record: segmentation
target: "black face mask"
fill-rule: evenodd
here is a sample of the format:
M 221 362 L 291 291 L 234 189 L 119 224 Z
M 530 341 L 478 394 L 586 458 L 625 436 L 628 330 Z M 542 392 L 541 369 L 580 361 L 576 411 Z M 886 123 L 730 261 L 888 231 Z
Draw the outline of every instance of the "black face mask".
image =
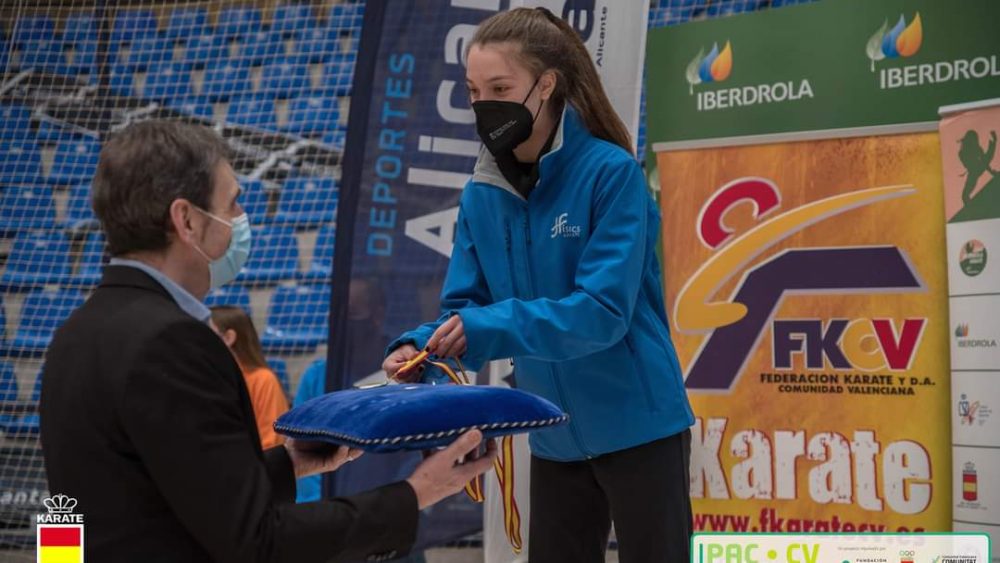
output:
M 503 155 L 508 155 L 519 145 L 527 140 L 531 136 L 533 123 L 538 113 L 533 116 L 528 108 L 524 105 L 538 83 L 539 77 L 532 86 L 524 100 L 520 103 L 507 101 L 478 101 L 472 103 L 472 108 L 475 114 L 477 131 L 487 149 L 496 157 Z

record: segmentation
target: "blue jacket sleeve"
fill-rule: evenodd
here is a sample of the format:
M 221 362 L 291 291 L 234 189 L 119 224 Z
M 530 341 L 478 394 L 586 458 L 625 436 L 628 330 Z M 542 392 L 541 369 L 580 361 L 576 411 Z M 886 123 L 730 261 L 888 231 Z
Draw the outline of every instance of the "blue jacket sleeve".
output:
M 418 349 L 423 349 L 437 328 L 458 311 L 468 308 L 481 307 L 489 304 L 492 300 L 469 230 L 464 212 L 460 207 L 457 223 L 457 232 L 441 297 L 442 314 L 437 320 L 426 323 L 411 331 L 406 332 L 388 346 L 386 354 L 403 344 L 412 344 Z M 469 369 L 478 370 L 489 358 L 469 345 L 466 354 L 462 357 L 463 363 Z M 447 380 L 446 376 L 430 366 L 424 376 L 423 380 Z
M 629 327 L 640 288 L 645 257 L 650 202 L 641 170 L 635 161 L 629 160 L 607 165 L 598 181 L 591 210 L 591 233 L 575 273 L 575 290 L 564 298 L 531 300 L 509 299 L 482 307 L 468 307 L 457 309 L 462 318 L 469 349 L 487 359 L 511 357 L 527 357 L 550 361 L 568 360 L 598 352 L 620 342 Z

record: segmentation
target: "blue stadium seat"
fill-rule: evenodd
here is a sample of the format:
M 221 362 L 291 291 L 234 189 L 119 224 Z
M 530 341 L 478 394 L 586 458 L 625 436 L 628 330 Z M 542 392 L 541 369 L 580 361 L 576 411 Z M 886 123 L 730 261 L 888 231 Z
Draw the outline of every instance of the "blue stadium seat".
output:
M 11 50 L 6 41 L 0 40 L 0 70 L 0 76 L 5 72 L 10 62 L 10 54 Z
M 55 23 L 53 19 L 47 16 L 22 16 L 15 21 L 12 28 L 11 39 L 12 44 L 16 46 L 23 51 L 29 45 L 37 42 L 55 39 Z
M 173 45 L 170 40 L 153 35 L 136 38 L 132 43 L 126 60 L 122 61 L 120 56 L 118 61 L 131 71 L 145 72 L 152 67 L 160 66 L 173 60 Z
M 63 141 L 57 145 L 50 174 L 47 179 L 50 185 L 69 185 L 91 180 L 96 170 L 101 147 L 98 141 L 89 140 Z
M 251 92 L 250 69 L 246 66 L 235 61 L 231 61 L 224 64 L 212 66 L 206 71 L 203 82 L 202 94 L 206 96 L 213 102 L 228 102 L 232 97 L 246 94 Z
M 241 307 L 249 316 L 252 316 L 251 301 L 249 293 L 247 289 L 233 284 L 232 284 L 213 290 L 206 296 L 204 301 L 205 305 L 209 307 L 225 305 Z
M 290 385 L 287 364 L 283 359 L 277 358 L 266 358 L 267 365 L 275 374 L 287 398 L 290 397 Z
M 171 13 L 164 34 L 167 37 L 172 40 L 179 40 L 189 36 L 202 34 L 209 31 L 207 9 L 203 7 L 195 7 L 191 8 L 175 8 Z
M 262 30 L 262 17 L 259 9 L 251 6 L 227 8 L 222 11 L 218 19 L 216 32 L 227 39 L 237 39 L 253 35 Z
M 292 226 L 300 229 L 315 228 L 321 225 L 335 220 L 339 193 L 334 179 L 330 177 L 293 177 L 286 180 L 282 188 L 278 208 L 272 222 L 277 225 Z
M 40 429 L 40 416 L 34 412 L 27 414 L 13 414 L 20 411 L 12 409 L 20 409 L 26 403 L 18 400 L 16 394 L 11 401 L 11 414 L 0 415 L 0 428 L 6 438 L 11 439 L 36 438 Z M 41 393 L 41 369 L 33 385 L 27 404 L 38 405 Z
M 0 185 L 10 186 L 33 185 L 39 182 L 41 178 L 41 153 L 39 147 L 34 141 L 23 138 L 11 140 L 0 140 Z
M 139 38 L 154 35 L 157 30 L 157 21 L 154 13 L 150 10 L 123 10 L 117 12 L 115 19 L 111 36 L 111 41 L 116 44 L 125 43 L 130 43 Z
M 62 40 L 52 38 L 47 40 L 37 41 L 27 44 L 21 49 L 20 66 L 22 70 L 32 69 L 36 72 L 43 73 L 68 73 L 69 69 Z
M 173 98 L 167 100 L 167 104 L 171 108 L 191 116 L 198 117 L 209 120 L 214 120 L 214 109 L 211 100 L 206 96 L 193 96 Z
M 666 26 L 670 24 L 672 14 L 671 9 L 654 6 L 650 10 L 647 25 L 648 28 L 658 28 Z
M 232 100 L 228 109 L 226 121 L 235 124 L 269 130 L 277 130 L 274 103 L 272 99 L 255 94 L 249 94 Z
M 40 288 L 46 285 L 62 283 L 68 279 L 71 269 L 70 243 L 62 232 L 42 231 L 26 231 L 18 234 L 15 239 L 3 273 L 0 277 L 0 290 L 8 292 L 20 292 Z
M 58 120 L 40 118 L 37 127 L 35 138 L 38 143 L 47 145 L 69 140 L 79 140 L 81 137 L 79 133 L 65 122 Z
M 22 139 L 31 136 L 31 117 L 32 113 L 30 108 L 17 104 L 0 104 L 0 139 L 5 141 Z M 0 168 L 0 184 L 4 183 L 4 174 Z M 0 160 L 6 160 L 6 155 L 0 151 Z
M 347 96 L 351 94 L 354 65 L 348 62 L 338 61 L 329 63 L 324 66 L 322 80 L 322 89 L 325 94 L 335 96 Z
M 317 27 L 312 8 L 309 4 L 303 3 L 289 3 L 276 6 L 273 16 L 272 29 L 281 33 L 286 37 L 290 37 L 299 33 L 299 32 Z
M 225 38 L 219 35 L 207 33 L 199 35 L 191 36 L 188 40 L 185 47 L 184 62 L 191 68 L 200 69 L 213 67 L 228 59 L 229 51 Z
M 244 37 L 241 41 L 238 58 L 253 66 L 261 66 L 284 57 L 286 50 L 284 40 L 279 32 L 268 31 L 257 31 Z
M 135 88 L 134 73 L 123 65 L 113 65 L 108 75 L 108 82 L 110 90 L 115 94 L 122 96 L 131 96 Z M 91 82 L 96 83 L 99 77 L 94 73 L 91 77 Z
M 331 62 L 348 63 L 351 67 L 351 74 L 353 74 L 353 66 L 355 65 L 357 58 L 357 54 L 356 50 L 354 51 L 340 51 L 334 55 Z
M 11 237 L 22 231 L 37 229 L 53 229 L 55 221 L 55 207 L 51 192 L 48 188 L 26 185 L 5 188 L 0 199 L 0 237 Z
M 295 53 L 301 63 L 308 64 L 315 64 L 329 61 L 339 50 L 340 41 L 337 30 L 324 27 L 317 27 L 302 30 L 295 36 Z
M 91 233 L 84 244 L 76 272 L 65 282 L 65 286 L 84 289 L 90 289 L 98 284 L 103 274 L 103 269 L 107 262 L 105 239 L 101 233 Z
M 326 224 L 321 227 L 318 233 L 311 261 L 306 272 L 301 276 L 304 283 L 329 284 L 331 280 L 335 248 L 335 236 L 336 226 L 332 224 Z
M 192 95 L 192 85 L 189 71 L 180 63 L 167 63 L 151 67 L 148 72 L 142 94 L 144 98 L 163 102 L 176 97 L 186 97 Z
M 269 309 L 266 326 L 261 336 L 262 345 L 266 354 L 299 353 L 308 353 L 314 351 L 316 347 L 327 342 L 328 328 L 328 316 L 330 301 L 330 291 L 328 287 L 318 286 L 278 287 L 273 294 Z
M 5 437 L 9 439 L 37 439 L 40 429 L 40 415 L 35 413 L 20 415 L 6 415 L 0 418 L 0 428 L 4 433 Z M 40 402 L 41 386 L 41 371 L 36 378 L 31 395 L 29 400 L 30 404 L 36 405 Z
M 71 62 L 66 63 L 70 74 L 87 74 L 92 76 L 96 74 L 97 70 L 97 41 L 84 41 L 82 40 L 77 42 L 71 47 L 73 51 Z M 113 57 L 118 55 L 109 52 L 109 57 Z
M 0 428 L 5 434 L 9 434 L 8 425 L 14 425 L 18 423 L 22 415 L 17 414 L 20 410 L 22 403 L 19 398 L 19 386 L 13 363 L 3 360 L 0 364 Z
M 336 128 L 339 121 L 339 101 L 336 97 L 307 96 L 291 100 L 289 104 L 287 124 L 282 128 L 289 133 L 299 135 L 310 135 L 324 132 L 327 130 Z
M 322 142 L 337 150 L 342 151 L 344 150 L 346 139 L 346 130 L 342 127 L 338 127 L 337 129 L 329 130 L 322 136 Z
M 353 33 L 353 30 L 361 28 L 363 23 L 364 4 L 339 3 L 331 7 L 328 18 L 328 26 L 338 30 L 342 33 Z
M 96 46 L 98 38 L 97 26 L 94 17 L 91 13 L 82 12 L 72 14 L 66 17 L 63 24 L 62 37 L 64 44 L 68 47 L 79 49 L 81 44 L 90 44 Z
M 733 14 L 753 11 L 754 7 L 748 5 L 748 0 L 715 0 L 706 8 L 705 13 L 710 18 L 733 15 Z
M 10 361 L 0 361 L 0 405 L 4 405 L 17 402 L 19 397 L 18 391 L 19 387 L 13 365 Z M 5 415 L 0 417 L 7 420 L 9 418 Z M 0 411 L 6 410 L 0 407 Z
M 51 341 L 52 334 L 72 312 L 84 302 L 84 294 L 78 290 L 47 290 L 32 291 L 25 298 L 22 308 L 18 327 L 14 336 L 7 341 L 7 345 L 3 352 L 8 357 L 41 357 Z
M 293 280 L 298 277 L 299 265 L 299 252 L 296 238 L 292 229 L 281 227 L 255 227 L 252 237 L 253 241 L 253 250 L 247 263 L 243 268 L 235 281 L 245 286 L 264 287 L 273 286 L 283 281 Z
M 293 57 L 286 57 L 274 61 L 266 65 L 264 69 L 261 90 L 271 96 L 278 98 L 292 98 L 310 89 L 310 80 L 308 66 L 297 62 Z
M 240 178 L 239 182 L 242 190 L 242 194 L 240 200 L 240 205 L 247 214 L 252 225 L 262 226 L 270 223 L 269 208 L 269 197 L 266 189 L 262 181 L 248 178 Z
M 97 220 L 92 208 L 91 199 L 91 187 L 89 182 L 74 186 L 70 190 L 66 206 L 65 214 L 61 224 L 64 228 L 72 230 L 98 226 Z

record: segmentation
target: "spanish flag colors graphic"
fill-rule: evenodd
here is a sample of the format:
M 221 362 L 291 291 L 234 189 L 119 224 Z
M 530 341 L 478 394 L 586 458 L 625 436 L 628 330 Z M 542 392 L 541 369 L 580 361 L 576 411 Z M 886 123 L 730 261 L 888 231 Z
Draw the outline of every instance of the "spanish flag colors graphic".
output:
M 83 563 L 83 525 L 38 525 L 37 563 Z

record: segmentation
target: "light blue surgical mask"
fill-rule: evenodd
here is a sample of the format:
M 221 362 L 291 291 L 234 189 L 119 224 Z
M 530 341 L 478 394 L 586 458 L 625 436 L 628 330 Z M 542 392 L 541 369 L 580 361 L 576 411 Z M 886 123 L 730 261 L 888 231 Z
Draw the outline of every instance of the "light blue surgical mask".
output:
M 251 227 L 246 212 L 230 221 L 228 221 L 196 206 L 194 207 L 210 218 L 227 226 L 231 229 L 231 238 L 227 249 L 223 256 L 213 259 L 197 246 L 194 248 L 209 262 L 210 278 L 210 288 L 215 289 L 235 280 L 248 258 L 251 250 Z

